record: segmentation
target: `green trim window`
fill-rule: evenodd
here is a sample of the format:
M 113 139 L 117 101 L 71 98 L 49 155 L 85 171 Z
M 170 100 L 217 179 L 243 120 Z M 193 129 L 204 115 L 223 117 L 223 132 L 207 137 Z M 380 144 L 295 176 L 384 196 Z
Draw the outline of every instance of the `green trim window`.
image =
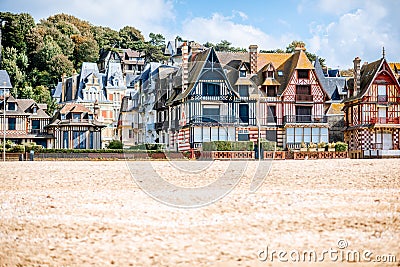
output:
M 8 130 L 16 130 L 16 118 L 8 118 Z

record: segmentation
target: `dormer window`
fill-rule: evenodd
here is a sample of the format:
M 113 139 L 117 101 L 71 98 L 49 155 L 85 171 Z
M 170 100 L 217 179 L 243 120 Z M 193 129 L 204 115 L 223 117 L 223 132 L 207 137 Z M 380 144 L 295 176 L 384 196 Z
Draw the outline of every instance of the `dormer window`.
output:
M 35 114 L 37 114 L 37 108 L 35 105 L 32 109 L 32 113 Z
M 309 77 L 309 70 L 299 70 L 297 71 L 298 73 L 298 78 L 301 79 L 308 79 Z
M 246 70 L 241 70 L 239 71 L 240 77 L 246 77 Z
M 267 71 L 266 76 L 268 78 L 274 78 L 274 72 L 272 71 Z
M 239 93 L 240 97 L 249 97 L 249 87 L 246 85 L 239 85 Z
M 65 114 L 61 114 L 61 120 L 65 120 L 66 119 L 66 115 Z
M 9 102 L 8 105 L 8 110 L 11 111 L 15 111 L 16 110 L 16 106 L 14 102 Z
M 74 122 L 79 122 L 80 121 L 80 117 L 81 117 L 79 113 L 73 113 L 73 117 L 72 115 L 73 119 Z
M 88 118 L 89 120 L 93 120 L 93 114 L 88 114 Z

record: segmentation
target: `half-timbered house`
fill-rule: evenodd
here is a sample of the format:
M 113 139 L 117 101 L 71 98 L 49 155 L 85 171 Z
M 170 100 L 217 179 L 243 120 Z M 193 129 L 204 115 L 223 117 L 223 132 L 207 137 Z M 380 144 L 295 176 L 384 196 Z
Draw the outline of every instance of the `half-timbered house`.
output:
M 165 91 L 169 96 L 165 106 L 169 108 L 171 125 L 170 142 L 173 148 L 180 150 L 186 150 L 190 148 L 200 149 L 203 142 L 223 140 L 240 141 L 250 140 L 255 142 L 260 138 L 276 141 L 279 147 L 298 148 L 302 142 L 308 143 L 328 142 L 328 125 L 326 121 L 325 113 L 329 105 L 326 101 L 330 98 L 323 88 L 316 74 L 314 67 L 308 59 L 303 48 L 298 48 L 295 53 L 258 53 L 256 45 L 250 45 L 248 53 L 217 52 L 212 48 L 205 51 L 189 55 L 187 46 L 183 45 L 182 50 L 183 63 L 181 68 L 174 73 L 170 83 L 164 82 L 165 86 L 173 87 Z
M 349 153 L 351 158 L 359 158 L 379 156 L 400 156 L 400 145 L 399 141 L 400 129 L 400 85 L 384 56 L 380 59 L 372 63 L 364 64 L 361 69 L 361 59 L 357 57 L 353 60 L 354 66 L 354 86 L 349 89 L 348 98 L 344 101 L 345 125 L 344 137 L 349 146 Z
M 101 138 L 102 128 L 107 126 L 97 121 L 93 112 L 81 104 L 73 103 L 68 103 L 63 105 L 61 109 L 57 111 L 52 120 L 46 127 L 48 133 L 54 135 L 54 143 L 52 144 L 52 148 L 61 149 L 101 149 Z

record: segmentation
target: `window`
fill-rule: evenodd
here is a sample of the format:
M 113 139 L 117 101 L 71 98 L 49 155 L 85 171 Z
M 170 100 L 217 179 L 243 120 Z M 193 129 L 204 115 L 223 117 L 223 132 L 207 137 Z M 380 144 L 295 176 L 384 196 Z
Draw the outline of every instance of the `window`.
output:
M 16 118 L 8 118 L 8 130 L 16 130 Z
M 276 73 L 278 73 L 278 76 L 281 76 L 279 77 L 283 76 L 283 71 L 280 70 Z
M 387 102 L 387 96 L 386 85 L 378 85 L 378 102 Z
M 219 96 L 220 94 L 220 85 L 215 83 L 203 83 L 202 95 L 205 96 Z
M 238 141 L 249 141 L 249 139 L 250 141 L 249 134 L 248 130 L 239 130 L 238 135 Z
M 239 85 L 239 95 L 242 97 L 249 97 L 249 89 L 247 85 Z
M 68 131 L 63 131 L 63 148 L 69 148 L 69 144 Z
M 268 141 L 275 142 L 277 141 L 277 131 L 275 130 L 267 130 L 266 133 L 266 138 Z
M 16 109 L 16 106 L 14 102 L 11 102 L 7 104 L 8 106 L 8 110 L 13 111 L 17 110 Z
M 133 130 L 129 129 L 128 132 L 128 138 L 131 138 L 129 139 L 133 138 Z
M 37 114 L 37 107 L 36 106 L 32 108 L 32 112 L 33 114 Z
M 307 95 L 311 95 L 311 87 L 308 85 L 297 85 L 296 88 L 296 94 Z
M 276 86 L 267 86 L 267 96 L 270 97 L 276 97 Z
M 327 143 L 329 141 L 328 134 L 328 128 L 310 128 L 304 127 L 306 128 L 287 128 L 286 131 L 286 137 L 287 143 L 302 143 L 300 142 L 309 143 L 311 142 L 316 143 L 323 142 Z
M 93 120 L 93 114 L 88 114 L 88 118 L 89 120 Z
M 219 105 L 204 105 L 203 108 L 203 116 L 202 118 L 203 122 L 219 122 L 220 118 L 220 109 Z
M 66 115 L 65 114 L 61 114 L 61 120 L 65 120 L 66 119 Z
M 94 147 L 94 134 L 91 130 L 89 133 L 89 149 L 93 149 Z
M 239 104 L 239 114 L 240 122 L 243 123 L 249 123 L 249 108 L 248 104 Z
M 309 70 L 299 70 L 297 71 L 298 73 L 298 78 L 301 79 L 308 79 L 309 77 Z
M 239 73 L 240 77 L 246 77 L 246 70 L 240 70 Z
M 276 123 L 276 106 L 268 106 L 267 122 L 270 123 Z
M 266 73 L 266 77 L 269 78 L 274 78 L 274 77 L 273 73 L 274 75 L 273 71 L 267 71 Z
M 32 120 L 32 129 L 36 130 L 40 129 L 40 120 Z
M 296 106 L 296 122 L 312 122 L 311 119 L 311 117 L 312 107 L 304 106 Z
M 73 131 L 73 139 L 74 149 L 85 149 L 86 147 L 86 136 L 84 131 Z
M 73 113 L 73 121 L 76 122 L 80 121 L 80 114 L 78 113 Z

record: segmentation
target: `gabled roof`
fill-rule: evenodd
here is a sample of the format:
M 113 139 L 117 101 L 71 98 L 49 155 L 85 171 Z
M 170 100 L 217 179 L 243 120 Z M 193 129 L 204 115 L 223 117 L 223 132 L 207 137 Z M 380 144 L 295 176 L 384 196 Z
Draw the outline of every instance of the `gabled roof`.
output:
M 387 71 L 389 71 L 392 77 L 395 82 L 400 87 L 399 81 L 395 78 L 395 74 L 393 73 L 393 69 L 391 68 L 390 67 L 385 58 L 381 58 L 381 59 L 371 63 L 363 65 L 360 72 L 360 89 L 356 96 L 353 96 L 345 100 L 349 101 L 363 97 L 364 95 L 368 90 L 375 79 L 378 73 L 381 69 L 384 64 L 388 64 L 388 68 Z M 355 86 L 354 81 L 352 82 L 353 86 L 349 87 L 354 89 Z M 351 82 L 351 80 L 348 81 Z
M 83 105 L 82 104 L 72 103 L 67 103 L 63 105 L 63 106 L 59 111 L 60 114 L 66 114 L 72 112 L 81 113 L 85 113 L 94 114 L 90 110 Z
M 210 58 L 216 60 L 210 64 L 216 69 L 221 69 L 221 74 L 225 79 L 223 80 L 228 81 L 228 79 L 222 67 L 223 63 L 221 63 L 219 58 L 213 47 L 212 47 L 202 52 L 197 55 L 196 60 L 189 63 L 189 69 L 187 89 L 178 95 L 175 100 L 180 100 L 188 96 L 191 91 L 197 83 L 204 68 L 208 63 Z M 236 93 L 231 87 L 230 89 L 232 92 Z M 230 85 L 228 82 L 228 88 Z

